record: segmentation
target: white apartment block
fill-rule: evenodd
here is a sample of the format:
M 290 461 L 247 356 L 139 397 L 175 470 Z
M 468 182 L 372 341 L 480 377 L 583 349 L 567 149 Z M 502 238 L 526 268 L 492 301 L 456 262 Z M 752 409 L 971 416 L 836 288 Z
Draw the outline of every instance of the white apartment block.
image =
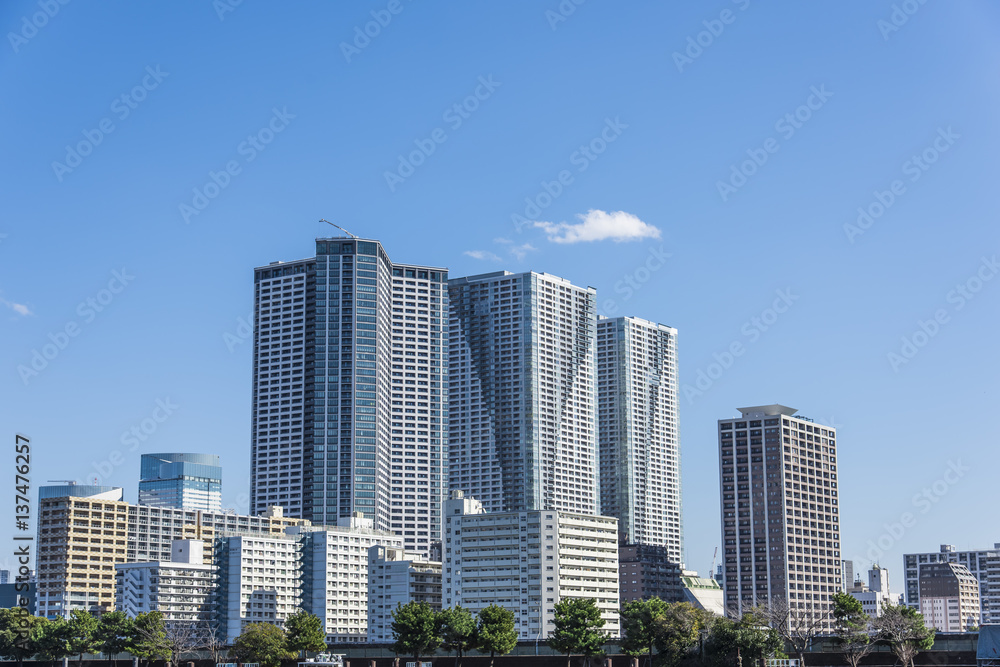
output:
M 618 518 L 621 543 L 665 546 L 671 562 L 683 563 L 683 553 L 677 370 L 677 330 L 670 327 L 633 317 L 601 318 L 597 324 L 598 418 L 599 430 L 601 514 Z
M 619 605 L 618 528 L 616 518 L 550 510 L 487 513 L 477 500 L 465 498 L 461 491 L 452 491 L 452 497 L 446 504 L 444 555 L 442 578 L 443 607 L 462 606 L 476 613 L 493 603 L 512 610 L 520 640 L 545 639 L 554 628 L 554 606 L 564 598 L 592 598 L 601 610 L 606 633 L 613 638 L 620 634 Z
M 596 404 L 596 291 L 548 274 L 498 272 L 449 280 L 450 319 L 449 378 L 449 488 L 479 499 L 489 512 L 549 509 L 595 515 L 599 509 Z
M 160 611 L 166 624 L 191 623 L 205 624 L 214 622 L 213 603 L 215 579 L 213 566 L 203 562 L 204 546 L 202 540 L 176 540 L 174 544 L 171 562 L 124 563 L 116 565 L 116 610 L 124 611 L 130 619 L 141 613 Z
M 394 641 L 392 627 L 392 612 L 399 605 L 405 605 L 411 602 L 425 602 L 437 611 L 442 608 L 441 572 L 442 562 L 427 560 L 422 553 L 383 546 L 374 546 L 369 549 L 368 570 L 368 629 L 367 642 L 372 643 L 388 643 Z
M 920 568 L 919 583 L 920 598 L 919 611 L 924 617 L 925 623 L 941 632 L 967 632 L 980 626 L 981 610 L 980 604 L 979 583 L 965 565 L 947 561 L 925 564 Z
M 868 571 L 868 584 L 858 581 L 848 583 L 846 592 L 860 602 L 865 613 L 872 618 L 880 617 L 886 605 L 895 605 L 899 603 L 899 595 L 893 596 L 890 590 L 888 569 L 876 565 Z M 851 569 L 853 575 L 853 563 Z
M 797 410 L 780 405 L 740 408 L 741 417 L 719 420 L 720 476 L 723 554 L 723 585 L 727 610 L 737 613 L 763 599 L 782 598 L 802 616 L 824 616 L 832 609 L 831 596 L 843 589 L 840 533 L 836 430 L 795 414 Z
M 921 597 L 919 583 L 921 569 L 927 564 L 941 562 L 952 562 L 964 565 L 978 581 L 980 586 L 981 624 L 1000 623 L 1000 543 L 995 543 L 992 549 L 965 551 L 958 551 L 954 545 L 941 545 L 939 552 L 904 554 L 906 603 L 919 610 Z

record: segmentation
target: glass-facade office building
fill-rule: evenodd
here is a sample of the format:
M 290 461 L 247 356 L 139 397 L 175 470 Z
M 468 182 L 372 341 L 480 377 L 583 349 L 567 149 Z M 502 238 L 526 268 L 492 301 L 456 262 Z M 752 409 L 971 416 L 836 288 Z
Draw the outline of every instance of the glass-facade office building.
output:
M 142 505 L 192 510 L 221 511 L 222 470 L 219 455 L 188 453 L 158 453 L 141 455 L 138 503 Z
M 281 505 L 288 515 L 330 525 L 357 512 L 372 520 L 376 530 L 390 530 L 404 537 L 405 548 L 426 553 L 439 538 L 447 454 L 442 443 L 447 431 L 447 351 L 448 273 L 445 268 L 392 263 L 379 241 L 343 237 L 316 239 L 316 257 L 287 263 L 277 262 L 255 269 L 255 312 L 251 465 L 251 509 L 256 514 L 271 505 Z

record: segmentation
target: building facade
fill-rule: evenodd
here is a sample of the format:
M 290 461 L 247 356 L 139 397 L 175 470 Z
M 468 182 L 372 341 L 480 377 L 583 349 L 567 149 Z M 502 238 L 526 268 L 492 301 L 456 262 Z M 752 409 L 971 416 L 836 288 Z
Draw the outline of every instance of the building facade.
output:
M 162 454 L 145 454 L 141 455 L 138 505 L 219 512 L 222 508 L 221 498 L 222 470 L 218 455 L 183 453 L 166 453 Z
M 514 613 L 516 629 L 520 640 L 545 639 L 554 628 L 554 606 L 564 598 L 591 598 L 600 607 L 606 633 L 614 638 L 620 634 L 617 522 L 614 518 L 549 510 L 485 513 L 482 503 L 464 497 L 461 491 L 453 491 L 446 508 L 442 585 L 443 607 L 463 606 L 475 614 L 491 604 L 501 605 Z
M 674 563 L 683 563 L 683 553 L 677 374 L 677 329 L 632 317 L 597 320 L 598 421 L 600 464 L 600 513 L 618 518 L 621 543 L 664 546 Z
M 407 547 L 427 552 L 439 539 L 446 469 L 447 403 L 448 296 L 446 268 L 392 263 L 379 241 L 351 238 L 316 239 L 316 257 L 287 263 L 278 262 L 255 270 L 254 350 L 251 463 L 251 508 L 282 505 L 290 515 L 330 525 L 361 511 L 380 530 L 391 530 L 403 537 Z
M 965 565 L 948 561 L 940 561 L 935 563 L 928 563 L 920 568 L 919 583 L 920 597 L 919 610 L 928 626 L 936 628 L 939 632 L 968 632 L 980 626 L 980 604 L 979 583 Z
M 428 560 L 419 552 L 408 551 L 379 545 L 369 548 L 368 571 L 368 627 L 367 642 L 372 643 L 389 643 L 394 641 L 392 626 L 392 613 L 398 604 L 405 605 L 411 602 L 424 602 L 437 612 L 442 609 L 442 562 Z
M 727 612 L 737 613 L 761 600 L 781 600 L 800 617 L 825 616 L 832 609 L 831 596 L 842 589 L 842 566 L 840 536 L 836 430 L 795 415 L 796 410 L 780 405 L 739 408 L 742 416 L 718 421 L 723 555 L 723 584 Z
M 880 616 L 887 605 L 894 605 L 899 603 L 899 595 L 893 596 L 890 589 L 888 569 L 876 565 L 868 571 L 868 580 L 867 584 L 861 581 L 854 581 L 848 585 L 846 592 L 856 599 L 861 603 L 863 611 L 870 617 L 875 618 Z M 853 575 L 853 562 L 851 568 Z
M 490 513 L 548 509 L 595 515 L 598 509 L 597 479 L 598 475 L 596 405 L 596 291 L 548 274 L 498 272 L 449 280 L 450 319 L 449 378 L 449 488 L 478 499 Z
M 216 581 L 214 567 L 203 562 L 205 546 L 201 540 L 178 540 L 173 542 L 172 559 L 168 562 L 121 563 L 115 565 L 116 575 L 115 608 L 133 618 L 138 614 L 158 611 L 163 614 L 164 623 L 172 625 L 193 624 L 200 625 L 203 632 L 216 621 L 213 602 Z
M 683 570 L 671 549 L 662 545 L 627 545 L 621 544 L 619 548 L 620 598 L 622 603 L 656 597 L 668 602 L 678 602 L 684 600 L 682 583 L 681 579 Z
M 921 569 L 928 564 L 940 562 L 952 562 L 964 565 L 978 581 L 980 586 L 981 624 L 1000 623 L 1000 543 L 995 543 L 991 549 L 968 551 L 958 551 L 954 545 L 941 545 L 939 552 L 904 554 L 905 592 L 907 605 L 920 609 L 920 596 L 919 581 Z

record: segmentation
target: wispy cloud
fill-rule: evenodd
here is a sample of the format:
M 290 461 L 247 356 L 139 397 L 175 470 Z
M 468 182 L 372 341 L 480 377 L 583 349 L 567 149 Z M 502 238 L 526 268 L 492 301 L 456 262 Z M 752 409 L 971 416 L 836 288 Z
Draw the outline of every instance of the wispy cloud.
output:
M 13 311 L 19 315 L 24 316 L 32 315 L 33 314 L 29 307 L 23 304 L 12 302 L 2 298 L 0 298 L 0 303 Z
M 529 243 L 524 243 L 524 244 L 512 246 L 509 250 L 512 255 L 516 257 L 516 259 L 520 261 L 524 259 L 528 253 L 537 251 L 537 249 Z
M 535 222 L 534 226 L 544 230 L 550 242 L 566 244 L 608 240 L 623 242 L 649 238 L 660 239 L 661 233 L 658 228 L 640 220 L 637 216 L 621 211 L 607 212 L 600 210 L 591 210 L 584 214 L 578 214 L 579 223 L 554 222 Z
M 499 256 L 492 252 L 480 250 L 470 250 L 463 253 L 465 255 L 480 260 L 497 262 L 502 260 Z

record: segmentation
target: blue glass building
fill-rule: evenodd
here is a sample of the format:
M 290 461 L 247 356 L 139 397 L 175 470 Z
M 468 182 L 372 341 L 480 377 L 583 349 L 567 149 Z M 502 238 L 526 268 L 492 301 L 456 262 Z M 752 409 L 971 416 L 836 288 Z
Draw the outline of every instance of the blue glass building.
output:
M 222 472 L 219 455 L 189 453 L 142 454 L 138 498 L 140 505 L 192 510 L 221 511 L 221 496 Z

